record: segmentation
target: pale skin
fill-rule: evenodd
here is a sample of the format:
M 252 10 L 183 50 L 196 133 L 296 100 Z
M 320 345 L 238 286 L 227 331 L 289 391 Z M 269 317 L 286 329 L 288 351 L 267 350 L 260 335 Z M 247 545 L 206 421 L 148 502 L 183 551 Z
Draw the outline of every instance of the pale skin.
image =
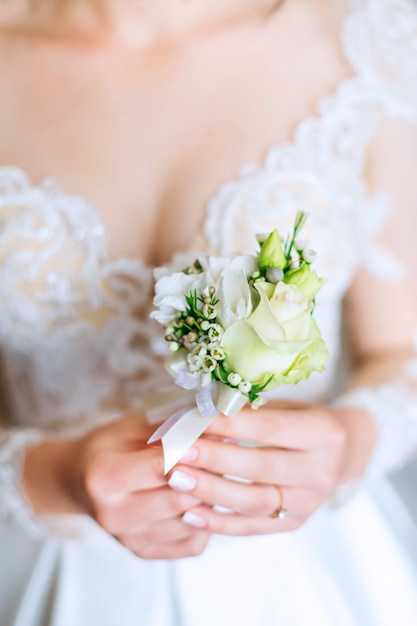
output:
M 96 207 L 108 231 L 111 257 L 141 257 L 147 264 L 164 264 L 176 250 L 188 248 L 198 236 L 208 198 L 244 163 L 260 159 L 269 145 L 290 139 L 295 124 L 312 114 L 314 103 L 351 72 L 339 51 L 338 21 L 346 3 L 329 0 L 290 0 L 266 21 L 273 2 L 255 0 L 219 0 L 208 2 L 109 0 L 39 0 L 38 11 L 28 12 L 26 0 L 4 0 L 0 21 L 0 162 L 19 164 L 35 182 L 47 175 L 57 179 L 66 190 L 80 194 Z M 23 484 L 37 514 L 75 512 L 88 514 L 141 558 L 177 558 L 200 554 L 212 534 L 249 535 L 297 530 L 331 495 L 336 487 L 362 475 L 376 439 L 372 418 L 364 412 L 319 406 L 270 404 L 254 413 L 249 408 L 233 421 L 219 417 L 176 468 L 174 476 L 164 477 L 161 449 L 144 444 L 152 430 L 141 415 L 127 415 L 76 440 L 44 443 L 27 451 Z M 409 355 L 415 320 L 405 283 L 392 285 L 388 303 L 383 282 L 360 275 L 354 283 L 347 298 L 351 340 L 358 362 L 351 385 L 376 384 L 391 377 Z M 404 184 L 384 159 L 378 144 L 369 159 L 369 186 L 386 179 L 394 192 Z M 279 503 L 276 485 L 281 485 L 288 516 L 284 521 L 271 518 Z M 236 483 L 223 478 L 223 473 L 251 480 L 251 484 Z M 238 440 L 257 441 L 263 449 L 239 447 Z M 314 71 L 306 74 L 301 41 Z M 217 503 L 235 511 L 227 516 L 212 509 Z

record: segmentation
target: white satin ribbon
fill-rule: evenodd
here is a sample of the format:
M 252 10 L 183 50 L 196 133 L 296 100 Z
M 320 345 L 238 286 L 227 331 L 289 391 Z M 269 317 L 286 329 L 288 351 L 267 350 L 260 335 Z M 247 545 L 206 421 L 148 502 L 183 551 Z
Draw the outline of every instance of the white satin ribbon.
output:
M 243 407 L 247 403 L 248 399 L 236 389 L 231 388 L 223 383 L 216 382 L 201 390 L 195 397 L 196 406 L 179 410 L 168 418 L 155 432 L 148 441 L 149 445 L 161 440 L 164 454 L 164 471 L 166 475 L 182 457 L 186 451 L 211 424 L 217 416 L 221 413 L 229 417 L 235 416 Z M 177 379 L 177 384 L 187 383 Z

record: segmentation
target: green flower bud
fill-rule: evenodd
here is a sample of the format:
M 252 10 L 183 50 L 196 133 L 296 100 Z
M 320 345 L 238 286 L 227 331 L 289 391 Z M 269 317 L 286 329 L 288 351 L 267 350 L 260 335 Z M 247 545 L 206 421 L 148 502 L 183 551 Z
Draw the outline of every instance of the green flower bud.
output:
M 323 285 L 325 284 L 326 280 L 322 278 L 319 278 L 315 271 L 311 270 L 308 264 L 304 264 L 300 268 L 292 269 L 285 273 L 284 280 L 285 283 L 295 285 L 309 300 L 313 300 Z
M 276 229 L 270 233 L 270 234 L 266 240 L 262 245 L 258 259 L 258 263 L 261 270 L 264 271 L 271 267 L 274 267 L 283 269 L 287 263 L 284 253 L 281 239 L 278 230 Z

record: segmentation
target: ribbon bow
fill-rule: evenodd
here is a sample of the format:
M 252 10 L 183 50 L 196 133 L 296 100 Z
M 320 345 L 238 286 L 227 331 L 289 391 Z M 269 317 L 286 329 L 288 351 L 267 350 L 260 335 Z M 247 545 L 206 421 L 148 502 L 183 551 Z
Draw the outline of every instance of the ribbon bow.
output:
M 195 396 L 193 406 L 180 409 L 170 416 L 155 432 L 148 441 L 149 445 L 161 440 L 164 454 L 164 474 L 167 474 L 182 457 L 186 451 L 210 425 L 219 414 L 223 414 L 229 417 L 234 417 L 243 407 L 249 399 L 238 391 L 220 382 L 214 382 L 199 391 Z M 176 384 L 186 390 L 191 390 L 198 385 L 198 377 L 184 372 L 177 377 Z

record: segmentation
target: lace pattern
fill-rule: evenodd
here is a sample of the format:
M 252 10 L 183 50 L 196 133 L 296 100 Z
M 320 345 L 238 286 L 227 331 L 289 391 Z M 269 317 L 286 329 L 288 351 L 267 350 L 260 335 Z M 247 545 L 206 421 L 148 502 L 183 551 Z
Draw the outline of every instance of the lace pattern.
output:
M 23 430 L 15 429 L 7 433 L 0 431 L 0 522 L 13 517 L 33 535 L 38 536 L 44 534 L 44 528 L 39 519 L 34 516 L 31 506 L 21 488 L 22 459 L 27 447 L 45 439 L 45 435 L 39 431 L 27 429 Z
M 354 390 L 339 398 L 335 404 L 337 406 L 367 410 L 373 418 L 377 428 L 377 443 L 366 470 L 365 479 L 371 479 L 398 469 L 417 451 L 417 392 L 410 387 L 405 381 L 389 382 L 377 388 L 370 388 L 364 387 Z
M 354 0 L 355 9 L 346 20 L 343 36 L 346 57 L 350 62 L 363 82 L 365 99 L 371 97 L 383 107 L 386 114 L 412 122 L 417 120 L 417 11 L 411 0 Z
M 39 186 L 32 186 L 22 172 L 14 168 L 3 168 L 0 173 L 0 295 L 2 303 L 0 339 L 2 348 L 4 376 L 10 390 L 19 387 L 26 392 L 11 396 L 14 421 L 24 424 L 30 422 L 37 426 L 89 417 L 93 422 L 97 420 L 97 408 L 100 412 L 123 408 L 130 401 L 135 381 L 151 375 L 157 366 L 151 356 L 149 342 L 154 327 L 146 320 L 149 307 L 152 282 L 150 270 L 139 261 L 127 259 L 111 261 L 107 258 L 105 232 L 97 216 L 87 204 L 79 198 L 62 193 L 55 184 L 48 181 Z M 68 395 L 68 389 L 76 389 L 76 393 Z

